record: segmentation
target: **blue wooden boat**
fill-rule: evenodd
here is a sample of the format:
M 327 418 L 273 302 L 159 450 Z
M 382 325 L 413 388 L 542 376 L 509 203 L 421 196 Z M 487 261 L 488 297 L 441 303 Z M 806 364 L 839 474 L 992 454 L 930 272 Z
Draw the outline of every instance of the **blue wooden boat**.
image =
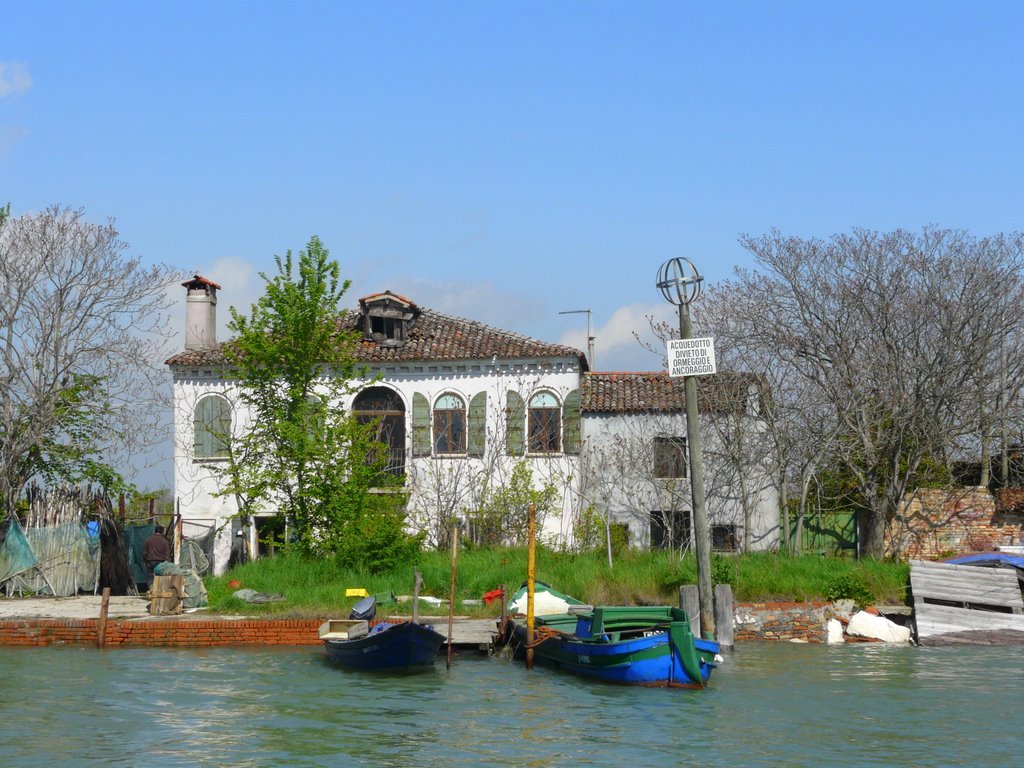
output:
M 715 642 L 694 637 L 686 611 L 668 606 L 604 606 L 561 614 L 535 616 L 534 655 L 542 663 L 574 674 L 614 683 L 666 687 L 703 687 L 717 663 L 720 646 Z M 525 619 L 518 617 L 513 620 L 513 637 L 522 650 L 526 647 L 527 628 Z
M 409 671 L 431 667 L 434 662 L 442 645 L 446 640 L 445 636 L 437 632 L 430 626 L 408 621 L 402 622 L 381 622 L 371 627 L 366 620 L 330 620 L 320 627 L 319 635 L 324 645 L 327 656 L 330 660 L 350 669 L 373 670 Z

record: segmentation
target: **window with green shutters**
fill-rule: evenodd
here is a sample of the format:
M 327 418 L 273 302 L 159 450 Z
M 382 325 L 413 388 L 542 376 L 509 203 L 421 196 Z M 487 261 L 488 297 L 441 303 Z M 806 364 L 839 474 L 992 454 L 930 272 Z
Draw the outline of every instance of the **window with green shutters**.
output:
M 484 455 L 486 444 L 486 407 L 487 399 L 486 392 L 480 392 L 471 398 L 469 410 L 469 430 L 468 435 L 469 441 L 468 452 L 469 456 L 478 458 Z
M 506 448 L 508 455 L 519 456 L 523 455 L 525 451 L 525 424 L 526 414 L 525 401 L 517 392 L 509 390 L 506 395 Z
M 231 428 L 231 408 L 227 400 L 217 395 L 203 396 L 197 403 L 194 414 L 194 459 L 222 459 L 228 457 L 228 440 Z

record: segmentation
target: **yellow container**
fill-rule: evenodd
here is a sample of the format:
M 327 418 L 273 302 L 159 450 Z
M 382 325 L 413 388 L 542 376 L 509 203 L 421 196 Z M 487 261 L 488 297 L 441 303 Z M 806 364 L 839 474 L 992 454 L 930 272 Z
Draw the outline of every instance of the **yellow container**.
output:
M 369 594 L 365 588 L 347 588 L 345 595 L 347 597 L 367 597 Z

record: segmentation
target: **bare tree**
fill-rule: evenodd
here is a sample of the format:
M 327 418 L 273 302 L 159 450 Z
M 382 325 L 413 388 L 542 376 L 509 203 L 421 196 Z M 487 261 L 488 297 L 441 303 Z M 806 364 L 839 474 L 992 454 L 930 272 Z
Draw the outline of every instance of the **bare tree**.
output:
M 960 231 L 927 228 L 919 234 L 902 231 L 879 233 L 859 230 L 824 241 L 787 237 L 777 232 L 758 238 L 743 236 L 740 242 L 757 257 L 756 270 L 740 271 L 732 284 L 743 337 L 771 352 L 774 365 L 789 367 L 809 383 L 827 404 L 837 428 L 835 458 L 842 463 L 856 487 L 859 505 L 865 512 L 865 551 L 875 556 L 883 553 L 885 530 L 906 492 L 928 462 L 944 460 L 956 440 L 975 431 L 978 420 L 976 377 L 998 347 L 990 341 L 1009 332 L 1010 320 L 1007 287 L 1018 285 L 1024 243 L 1018 235 L 976 239 Z
M 164 266 L 145 267 L 138 258 L 131 258 L 112 223 L 99 225 L 88 222 L 82 212 L 54 206 L 36 214 L 0 218 L 0 503 L 9 509 L 29 479 L 91 480 L 111 487 L 122 482 L 117 470 L 119 457 L 157 442 L 162 436 L 155 427 L 169 410 L 169 394 L 163 362 L 171 333 L 166 312 L 170 305 L 168 285 L 183 278 Z

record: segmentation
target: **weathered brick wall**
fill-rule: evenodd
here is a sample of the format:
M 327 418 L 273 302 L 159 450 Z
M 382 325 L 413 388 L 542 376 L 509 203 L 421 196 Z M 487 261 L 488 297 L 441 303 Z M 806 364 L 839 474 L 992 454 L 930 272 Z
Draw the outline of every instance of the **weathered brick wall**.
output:
M 245 645 L 316 645 L 320 643 L 318 636 L 319 620 L 148 620 L 107 621 L 103 644 L 108 647 L 145 646 L 203 647 Z M 0 621 L 0 645 L 43 646 L 59 644 L 80 645 L 97 645 L 99 619 L 16 619 Z
M 773 602 L 767 603 L 740 603 L 735 606 L 734 637 L 737 642 L 751 640 L 801 640 L 809 642 L 826 642 L 829 603 Z
M 985 487 L 948 489 L 919 489 L 905 498 L 899 514 L 891 525 L 887 538 L 887 551 L 897 552 L 904 559 L 934 559 L 951 554 L 978 551 L 989 551 L 1000 545 L 1019 545 L 1024 543 L 1024 489 L 1013 488 L 1001 489 L 995 499 Z

